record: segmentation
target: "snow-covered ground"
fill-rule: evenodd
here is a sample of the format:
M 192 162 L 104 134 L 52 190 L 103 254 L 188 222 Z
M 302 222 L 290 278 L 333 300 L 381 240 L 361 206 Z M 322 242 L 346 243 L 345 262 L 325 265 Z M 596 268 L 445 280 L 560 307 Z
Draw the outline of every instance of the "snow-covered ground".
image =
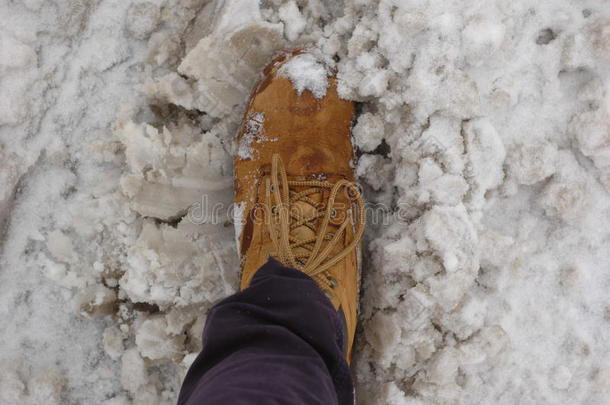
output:
M 235 290 L 237 279 L 231 199 L 233 140 L 245 100 L 262 67 L 279 51 L 303 47 L 338 71 L 340 95 L 360 102 L 354 132 L 359 158 L 357 169 L 369 203 L 387 210 L 371 217 L 364 246 L 367 250 L 355 368 L 359 404 L 607 404 L 610 393 L 610 9 L 604 1 L 475 0 L 471 1 L 363 0 L 256 1 L 252 0 L 0 0 L 0 320 L 0 404 L 173 404 L 183 374 L 201 345 L 200 334 L 205 312 L 215 302 Z M 311 57 L 296 68 L 295 85 L 325 92 L 313 70 L 321 66 Z

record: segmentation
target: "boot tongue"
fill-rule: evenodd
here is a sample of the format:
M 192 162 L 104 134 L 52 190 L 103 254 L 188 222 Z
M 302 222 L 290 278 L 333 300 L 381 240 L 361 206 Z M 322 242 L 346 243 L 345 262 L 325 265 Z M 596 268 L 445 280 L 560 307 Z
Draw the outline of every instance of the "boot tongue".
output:
M 304 240 L 318 237 L 321 230 L 317 228 L 321 223 L 322 221 L 321 217 L 314 222 L 314 230 L 305 225 L 298 226 L 291 231 L 290 235 L 299 240 Z M 316 215 L 318 211 L 317 207 L 305 201 L 300 200 L 293 203 L 291 208 L 292 212 L 300 218 L 309 218 Z M 311 251 L 303 247 L 298 247 L 294 249 L 294 254 L 299 257 L 302 262 L 308 261 L 302 256 L 308 257 Z M 314 202 L 320 205 L 325 197 L 324 193 L 315 193 L 308 196 Z M 324 232 L 333 232 L 338 226 L 331 221 Z M 339 244 L 333 250 L 340 249 Z
M 300 218 L 308 218 L 317 214 L 317 208 L 309 203 L 308 202 L 299 200 L 294 203 L 291 208 L 293 213 L 297 215 Z M 316 232 L 315 225 L 314 227 L 315 231 L 306 225 L 302 225 L 295 228 L 291 231 L 291 236 L 299 240 L 302 240 L 314 238 L 318 236 Z M 298 257 L 300 257 L 299 261 L 303 264 L 305 264 L 311 251 L 303 247 L 298 247 L 294 249 L 294 254 Z M 321 196 L 317 194 L 309 195 L 310 198 L 317 203 L 321 200 Z
M 317 213 L 317 209 L 315 207 L 304 201 L 296 201 L 292 206 L 293 213 L 295 213 L 298 217 L 302 218 L 311 217 Z M 296 238 L 301 239 L 308 239 L 316 236 L 316 233 L 306 225 L 301 225 L 291 231 L 291 235 Z

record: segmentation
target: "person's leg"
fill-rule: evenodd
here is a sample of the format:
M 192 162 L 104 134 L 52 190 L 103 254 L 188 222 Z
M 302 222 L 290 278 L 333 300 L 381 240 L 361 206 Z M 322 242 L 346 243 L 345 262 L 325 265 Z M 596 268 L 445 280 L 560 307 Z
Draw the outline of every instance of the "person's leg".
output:
M 345 359 L 343 326 L 336 310 L 315 282 L 301 271 L 286 267 L 271 258 L 255 275 L 249 287 L 217 304 L 209 313 L 203 333 L 203 349 L 189 370 L 180 393 L 178 405 L 236 405 L 245 404 L 268 405 L 282 404 L 291 405 L 337 405 L 353 404 L 353 387 L 348 365 Z

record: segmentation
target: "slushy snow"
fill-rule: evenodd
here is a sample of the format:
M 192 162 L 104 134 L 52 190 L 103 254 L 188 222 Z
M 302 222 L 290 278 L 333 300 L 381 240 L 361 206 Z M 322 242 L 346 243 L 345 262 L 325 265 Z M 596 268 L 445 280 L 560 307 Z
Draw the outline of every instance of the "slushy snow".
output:
M 285 50 L 306 49 L 282 69 L 297 91 L 324 97 L 330 72 L 336 71 L 340 96 L 357 102 L 353 134 L 358 159 L 355 168 L 371 210 L 365 236 L 359 329 L 353 362 L 358 405 L 551 404 L 605 404 L 610 396 L 610 105 L 610 9 L 597 1 L 430 2 L 426 0 L 334 1 L 257 0 L 0 1 L 0 190 L 0 404 L 174 404 L 185 372 L 201 348 L 201 333 L 208 308 L 238 288 L 236 236 L 244 213 L 232 205 L 232 159 L 249 155 L 263 117 L 250 117 L 252 137 L 240 146 L 234 141 L 247 99 L 264 65 Z

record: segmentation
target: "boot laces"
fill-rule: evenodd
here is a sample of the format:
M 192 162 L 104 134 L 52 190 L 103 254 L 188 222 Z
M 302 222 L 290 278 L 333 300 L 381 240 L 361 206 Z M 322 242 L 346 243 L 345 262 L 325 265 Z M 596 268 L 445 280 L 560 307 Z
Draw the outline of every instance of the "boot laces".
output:
M 264 205 L 268 215 L 267 227 L 272 241 L 277 259 L 285 265 L 298 269 L 316 280 L 327 295 L 337 286 L 337 281 L 328 274 L 327 270 L 347 256 L 359 243 L 364 231 L 365 221 L 365 205 L 359 189 L 355 183 L 342 179 L 334 183 L 318 180 L 289 180 L 280 155 L 274 153 L 272 161 L 271 177 L 266 179 L 266 204 Z M 345 218 L 340 224 L 336 222 L 337 214 L 335 201 L 340 191 L 346 191 L 353 206 L 346 210 Z M 348 244 L 340 250 L 334 249 L 351 223 L 354 227 L 354 234 Z M 308 238 L 299 238 L 290 232 L 302 225 L 314 231 L 315 236 Z M 293 209 L 298 201 L 304 202 L 315 208 L 313 215 L 303 215 L 299 209 Z M 327 190 L 329 196 L 326 204 L 314 201 L 311 196 Z

